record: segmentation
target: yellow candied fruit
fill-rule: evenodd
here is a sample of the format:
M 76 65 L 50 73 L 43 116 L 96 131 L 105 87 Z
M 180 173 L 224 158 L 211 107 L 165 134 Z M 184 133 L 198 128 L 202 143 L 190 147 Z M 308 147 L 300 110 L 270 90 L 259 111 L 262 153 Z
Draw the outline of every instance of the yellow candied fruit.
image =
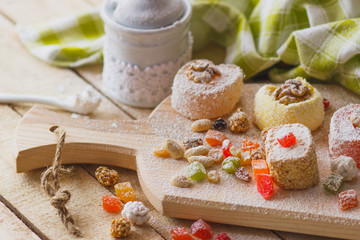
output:
M 241 159 L 242 158 L 241 149 L 239 148 L 237 148 L 233 146 L 232 147 L 231 145 L 230 150 L 231 155 L 237 157 Z
M 242 166 L 247 165 L 251 165 L 251 163 L 252 159 L 249 151 L 245 151 L 247 152 L 241 152 L 241 156 L 240 161 Z
M 157 146 L 154 150 L 153 152 L 155 156 L 160 157 L 169 157 L 170 155 L 168 151 L 163 147 L 165 146 L 159 145 L 161 146 Z
M 130 201 L 134 201 L 136 197 L 134 189 L 132 187 L 130 182 L 121 182 L 123 183 L 119 183 L 114 186 L 117 197 L 123 202 L 126 203 Z

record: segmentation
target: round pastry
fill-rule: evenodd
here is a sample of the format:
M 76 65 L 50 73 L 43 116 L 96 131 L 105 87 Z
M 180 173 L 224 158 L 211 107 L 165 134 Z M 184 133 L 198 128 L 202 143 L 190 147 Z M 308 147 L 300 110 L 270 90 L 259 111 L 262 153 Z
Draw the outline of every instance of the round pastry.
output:
M 278 87 L 273 85 L 265 85 L 259 89 L 255 96 L 254 111 L 255 123 L 260 130 L 270 127 L 293 123 L 300 123 L 306 126 L 312 131 L 319 127 L 321 125 L 324 118 L 324 111 L 323 98 L 319 91 L 302 78 L 298 77 L 299 78 L 287 80 L 285 83 Z
M 315 185 L 319 182 L 319 177 L 317 161 L 317 157 L 313 140 L 310 130 L 302 124 L 288 124 L 272 128 L 267 133 L 265 142 L 266 160 L 270 170 L 270 173 L 279 187 L 286 189 L 304 189 Z M 293 145 L 284 147 L 280 143 L 278 139 L 281 139 L 291 132 L 295 139 Z
M 239 100 L 244 76 L 243 72 L 237 65 L 227 64 L 215 65 L 210 60 L 194 60 L 187 63 L 178 71 L 174 79 L 172 90 L 172 107 L 178 112 L 184 116 L 191 119 L 216 118 L 229 113 L 234 107 Z
M 330 127 L 329 140 L 329 149 L 331 156 L 335 158 L 344 155 L 352 158 L 357 163 L 357 167 L 360 168 L 360 126 L 359 122 L 360 116 L 360 104 L 351 104 L 337 110 L 333 115 L 331 119 Z

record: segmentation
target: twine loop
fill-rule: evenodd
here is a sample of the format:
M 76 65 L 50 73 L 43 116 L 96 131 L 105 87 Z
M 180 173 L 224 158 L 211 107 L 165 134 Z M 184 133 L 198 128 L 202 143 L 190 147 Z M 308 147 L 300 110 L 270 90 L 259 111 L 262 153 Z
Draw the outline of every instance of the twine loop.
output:
M 82 233 L 78 227 L 76 226 L 73 218 L 65 206 L 71 198 L 71 193 L 67 190 L 61 189 L 58 179 L 59 174 L 67 174 L 71 172 L 72 168 L 65 168 L 61 166 L 61 161 L 60 159 L 65 140 L 66 131 L 62 128 L 57 126 L 54 126 L 49 129 L 56 134 L 57 138 L 57 142 L 56 151 L 53 163 L 41 176 L 41 185 L 45 191 L 51 198 L 50 204 L 55 208 L 56 208 L 61 219 L 61 220 L 69 232 L 74 235 L 79 237 L 82 236 Z

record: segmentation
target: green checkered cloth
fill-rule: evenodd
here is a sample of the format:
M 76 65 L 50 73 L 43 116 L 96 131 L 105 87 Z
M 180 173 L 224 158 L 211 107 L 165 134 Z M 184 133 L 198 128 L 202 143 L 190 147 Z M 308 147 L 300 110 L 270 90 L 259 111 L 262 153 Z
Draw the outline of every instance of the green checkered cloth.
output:
M 360 95 L 360 0 L 281 0 L 193 0 L 193 14 L 191 20 L 191 28 L 194 38 L 194 50 L 202 49 L 209 42 L 215 42 L 227 48 L 226 62 L 238 64 L 244 71 L 248 79 L 257 74 L 267 74 L 271 80 L 279 82 L 298 76 L 302 76 L 308 79 L 332 82 L 337 82 Z M 104 33 L 103 26 L 98 9 L 78 16 L 68 17 L 41 26 L 19 27 L 19 34 L 22 41 L 32 54 L 43 60 L 56 66 L 75 67 L 91 63 L 102 62 L 102 46 Z

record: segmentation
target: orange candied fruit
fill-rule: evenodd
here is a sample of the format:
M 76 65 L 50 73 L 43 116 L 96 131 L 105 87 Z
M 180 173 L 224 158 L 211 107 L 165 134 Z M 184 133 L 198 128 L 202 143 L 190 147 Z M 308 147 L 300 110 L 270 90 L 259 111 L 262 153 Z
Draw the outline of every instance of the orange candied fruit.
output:
M 267 174 L 269 174 L 269 170 L 268 166 L 266 162 L 266 160 L 254 160 L 251 162 L 254 175 L 255 179 L 256 177 L 256 175 L 260 173 Z
M 131 182 L 121 182 L 123 183 L 119 183 L 114 186 L 117 197 L 123 202 L 126 203 L 130 201 L 134 201 L 136 196 L 135 193 L 135 192 L 130 183 Z
M 159 145 L 161 146 L 157 146 L 154 150 L 153 152 L 155 156 L 162 157 L 169 157 L 170 155 L 168 151 L 167 151 L 163 145 Z
M 103 196 L 102 199 L 104 211 L 105 210 L 109 212 L 118 212 L 122 210 L 122 204 L 121 200 L 117 197 L 113 196 Z
M 223 133 L 219 131 L 209 129 L 205 137 L 206 142 L 210 145 L 212 146 L 221 145 L 224 140 L 226 139 L 226 135 Z
M 261 146 L 256 142 L 246 139 L 245 139 L 243 140 L 242 141 L 242 151 L 244 152 L 248 151 L 253 152 L 251 151 L 255 150 Z

